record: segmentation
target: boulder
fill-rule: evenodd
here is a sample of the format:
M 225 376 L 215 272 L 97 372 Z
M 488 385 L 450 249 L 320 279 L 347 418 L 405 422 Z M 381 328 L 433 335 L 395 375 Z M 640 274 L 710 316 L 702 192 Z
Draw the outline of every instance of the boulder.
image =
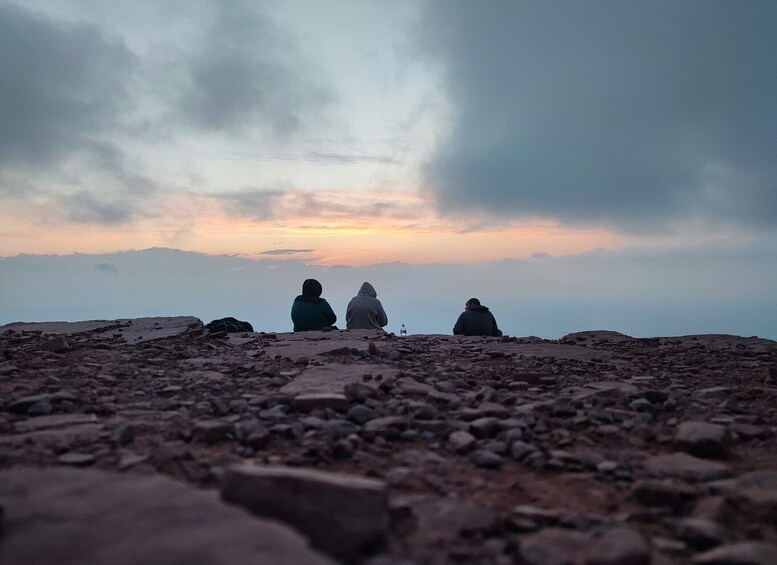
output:
M 226 501 L 239 505 L 259 516 L 280 520 L 298 529 L 310 538 L 314 546 L 342 559 L 352 559 L 376 549 L 383 543 L 388 527 L 387 491 L 384 483 L 372 479 L 307 469 L 243 464 L 228 468 L 223 478 L 221 492 Z
M 3 563 L 77 565 L 139 565 L 143 564 L 172 565 L 195 562 L 199 565 L 243 565 L 247 563 L 293 563 L 303 565 L 325 565 L 333 562 L 307 547 L 306 539 L 291 529 L 274 521 L 257 519 L 239 509 L 225 505 L 211 494 L 158 475 L 136 476 L 66 468 L 36 469 L 19 468 L 0 473 L 0 496 L 4 510 L 0 559 Z

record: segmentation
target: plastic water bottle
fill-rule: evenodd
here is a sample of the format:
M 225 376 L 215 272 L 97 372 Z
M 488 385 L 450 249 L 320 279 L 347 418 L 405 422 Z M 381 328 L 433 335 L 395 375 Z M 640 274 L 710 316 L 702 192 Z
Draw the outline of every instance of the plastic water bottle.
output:
M 404 324 L 401 325 L 400 333 L 400 337 L 402 337 L 407 336 L 407 332 L 406 328 Z

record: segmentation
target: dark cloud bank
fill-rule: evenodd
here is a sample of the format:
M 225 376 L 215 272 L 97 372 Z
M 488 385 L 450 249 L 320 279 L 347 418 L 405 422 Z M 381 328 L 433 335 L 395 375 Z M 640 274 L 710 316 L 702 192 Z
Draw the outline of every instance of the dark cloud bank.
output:
M 290 306 L 306 277 L 321 280 L 325 295 L 342 322 L 346 305 L 365 280 L 374 284 L 391 320 L 388 329 L 395 332 L 403 322 L 414 333 L 449 333 L 466 300 L 475 295 L 493 310 L 502 328 L 509 334 L 557 338 L 569 332 L 590 329 L 612 329 L 639 336 L 703 333 L 728 333 L 777 338 L 777 296 L 777 246 L 773 240 L 746 249 L 709 247 L 655 251 L 594 252 L 578 255 L 468 264 L 411 265 L 396 263 L 358 267 L 315 267 L 296 261 L 267 259 L 261 262 L 233 256 L 213 256 L 170 249 L 155 249 L 96 255 L 41 256 L 25 255 L 0 259 L 0 324 L 16 321 L 70 320 L 167 315 L 195 315 L 205 320 L 231 315 L 249 321 L 260 331 L 291 331 Z
M 497 214 L 522 217 L 541 216 L 581 223 L 599 223 L 633 231 L 658 230 L 677 222 L 700 220 L 735 223 L 756 228 L 777 228 L 777 102 L 777 2 L 754 0 L 664 0 L 648 1 L 596 0 L 454 2 L 431 0 L 420 27 L 420 44 L 425 56 L 440 64 L 453 114 L 452 128 L 425 167 L 426 182 L 436 193 L 442 210 L 453 213 L 474 208 Z
M 0 3 L 0 198 L 8 202 L 36 203 L 31 208 L 48 220 L 101 225 L 121 224 L 157 214 L 155 168 L 159 163 L 143 162 L 132 148 L 135 144 L 153 144 L 191 134 L 239 139 L 258 133 L 263 140 L 280 147 L 312 123 L 322 121 L 335 95 L 322 85 L 287 31 L 274 25 L 259 7 L 249 2 L 191 2 L 199 40 L 185 49 L 171 49 L 162 37 L 153 57 L 139 58 L 121 39 L 92 24 L 64 22 L 13 4 Z M 327 155 L 314 155 L 310 158 L 328 159 Z M 345 159 L 349 156 L 335 155 L 332 159 Z
M 138 66 L 138 60 L 121 41 L 107 37 L 92 25 L 62 23 L 9 4 L 0 4 L 0 155 L 0 173 L 19 175 L 27 180 L 23 183 L 0 179 L 0 191 L 5 198 L 28 199 L 33 196 L 53 203 L 61 218 L 71 222 L 110 225 L 127 222 L 144 208 L 143 200 L 155 191 L 155 183 L 137 171 L 121 147 L 112 140 L 112 135 L 123 127 L 123 118 L 131 109 L 133 102 L 127 89 Z M 58 192 L 50 188 L 52 181 L 56 184 L 70 186 L 70 192 Z

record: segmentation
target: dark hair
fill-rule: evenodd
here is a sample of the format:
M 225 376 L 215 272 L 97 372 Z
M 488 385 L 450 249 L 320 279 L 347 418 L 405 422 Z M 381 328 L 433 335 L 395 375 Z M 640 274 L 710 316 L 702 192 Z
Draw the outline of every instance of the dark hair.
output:
M 469 308 L 473 308 L 481 306 L 479 299 L 475 298 L 470 298 L 466 303 L 466 307 Z
M 308 279 L 303 282 L 302 289 L 302 295 L 306 297 L 317 298 L 321 297 L 322 291 L 322 286 L 317 280 L 313 279 Z

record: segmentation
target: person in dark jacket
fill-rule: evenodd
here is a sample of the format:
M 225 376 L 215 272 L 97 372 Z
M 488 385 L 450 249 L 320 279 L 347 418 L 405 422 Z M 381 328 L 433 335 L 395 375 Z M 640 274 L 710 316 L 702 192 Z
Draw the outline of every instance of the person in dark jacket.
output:
M 497 323 L 493 315 L 487 307 L 481 305 L 480 301 L 476 298 L 471 298 L 465 304 L 466 309 L 459 317 L 453 329 L 453 335 L 478 336 L 491 336 L 495 337 L 502 336 L 502 331 L 498 328 Z
M 302 287 L 302 294 L 296 297 L 293 303 L 291 311 L 291 317 L 294 324 L 293 332 L 321 330 L 326 327 L 331 328 L 338 318 L 326 300 L 320 297 L 322 293 L 322 286 L 316 279 L 306 279 Z

